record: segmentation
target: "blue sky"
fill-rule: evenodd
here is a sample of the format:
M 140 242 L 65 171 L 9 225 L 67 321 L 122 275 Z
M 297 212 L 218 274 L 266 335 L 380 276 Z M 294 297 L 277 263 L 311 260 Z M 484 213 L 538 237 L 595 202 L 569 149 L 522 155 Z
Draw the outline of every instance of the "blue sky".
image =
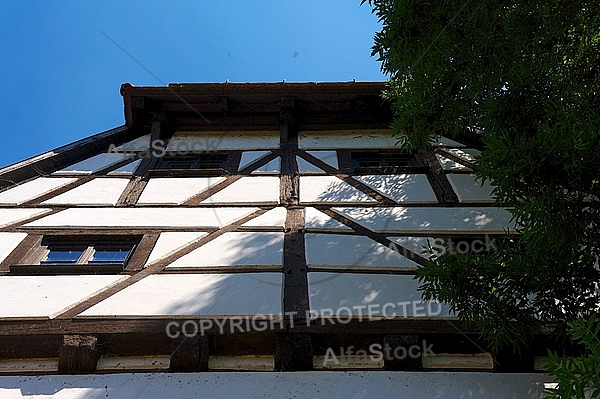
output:
M 176 1 L 170 2 L 116 1 L 31 1 L 1 0 L 0 5 L 0 49 L 2 53 L 0 68 L 4 89 L 0 102 L 0 133 L 6 144 L 0 147 L 0 167 L 7 165 L 73 141 L 124 124 L 123 105 L 119 90 L 121 83 L 128 82 L 141 87 L 162 85 L 100 32 L 108 35 L 163 82 L 231 82 L 317 81 L 385 81 L 379 69 L 380 65 L 370 54 L 374 33 L 381 27 L 367 5 L 360 7 L 360 0 L 246 1 Z

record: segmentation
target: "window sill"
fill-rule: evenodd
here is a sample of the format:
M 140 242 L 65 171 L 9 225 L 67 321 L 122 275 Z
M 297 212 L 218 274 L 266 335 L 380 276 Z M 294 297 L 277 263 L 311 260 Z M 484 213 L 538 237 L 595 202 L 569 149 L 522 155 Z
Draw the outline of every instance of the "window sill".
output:
M 80 265 L 10 265 L 10 275 L 91 275 L 110 275 L 122 273 L 125 267 L 121 264 L 82 264 Z

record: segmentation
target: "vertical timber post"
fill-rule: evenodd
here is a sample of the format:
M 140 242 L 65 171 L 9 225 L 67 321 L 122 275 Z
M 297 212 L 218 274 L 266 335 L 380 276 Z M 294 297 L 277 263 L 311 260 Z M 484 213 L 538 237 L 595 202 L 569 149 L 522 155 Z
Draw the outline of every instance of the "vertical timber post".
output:
M 283 265 L 283 303 L 284 319 L 293 320 L 294 324 L 305 318 L 309 309 L 308 298 L 308 285 L 304 238 L 304 209 L 299 206 L 299 172 L 295 154 L 298 147 L 298 132 L 296 122 L 296 99 L 292 97 L 283 97 L 281 101 L 280 122 L 280 143 L 282 162 L 280 195 L 282 204 L 287 210 L 285 225 Z M 310 334 L 295 334 L 288 332 L 279 335 L 276 340 L 275 347 L 275 369 L 280 371 L 312 370 L 312 347 Z

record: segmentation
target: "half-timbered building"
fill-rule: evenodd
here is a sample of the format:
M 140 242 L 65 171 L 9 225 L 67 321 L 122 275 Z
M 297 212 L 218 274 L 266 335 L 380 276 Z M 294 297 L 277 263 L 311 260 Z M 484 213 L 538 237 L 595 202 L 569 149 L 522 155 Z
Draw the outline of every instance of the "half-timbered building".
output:
M 477 134 L 434 139 L 432 151 L 409 151 L 388 128 L 392 119 L 389 107 L 381 98 L 382 83 L 262 83 L 172 84 L 166 87 L 120 87 L 124 102 L 125 124 L 0 170 L 0 397 L 188 397 L 285 396 L 336 397 L 540 397 L 547 375 L 537 373 L 536 357 L 545 353 L 491 353 L 477 334 L 463 327 L 444 304 L 422 301 L 414 270 L 445 250 L 484 252 L 513 228 L 510 213 L 494 204 L 490 186 L 475 181 L 472 166 L 482 147 Z

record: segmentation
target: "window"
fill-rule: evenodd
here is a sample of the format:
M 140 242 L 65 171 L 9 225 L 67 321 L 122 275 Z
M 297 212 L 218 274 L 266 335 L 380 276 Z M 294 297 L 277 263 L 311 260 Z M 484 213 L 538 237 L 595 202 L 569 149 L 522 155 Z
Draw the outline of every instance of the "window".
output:
M 39 246 L 33 249 L 23 261 L 22 264 L 9 266 L 12 274 L 117 274 L 124 270 L 136 247 L 142 237 L 134 236 L 99 236 L 93 237 L 87 236 L 45 236 Z
M 226 164 L 228 157 L 228 153 L 204 153 L 191 156 L 166 156 L 161 159 L 155 169 L 151 171 L 152 175 L 166 176 L 186 174 L 187 175 L 221 175 L 225 173 Z
M 382 173 L 423 172 L 428 168 L 419 163 L 414 153 L 401 151 L 385 150 L 374 150 L 372 151 L 351 151 L 350 156 L 351 168 L 353 172 L 363 173 Z

